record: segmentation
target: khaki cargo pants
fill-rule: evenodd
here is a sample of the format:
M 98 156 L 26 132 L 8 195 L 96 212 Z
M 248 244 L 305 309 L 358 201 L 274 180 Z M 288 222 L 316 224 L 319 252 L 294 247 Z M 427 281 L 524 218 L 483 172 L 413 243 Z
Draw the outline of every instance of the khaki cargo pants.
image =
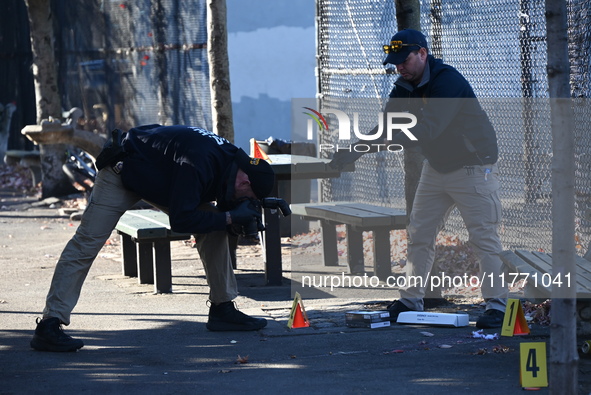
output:
M 444 224 L 448 213 L 454 206 L 458 208 L 468 230 L 470 243 L 479 258 L 480 272 L 479 278 L 485 278 L 480 287 L 488 309 L 505 310 L 508 291 L 506 284 L 501 284 L 502 262 L 499 256 L 502 247 L 497 228 L 501 219 L 501 203 L 498 195 L 499 183 L 497 165 L 470 166 L 445 174 L 438 173 L 425 160 L 416 193 L 408 230 L 407 287 L 400 291 L 401 295 L 400 301 L 413 310 L 422 311 L 425 292 L 430 286 L 432 280 L 428 280 L 434 262 L 436 237 Z M 412 280 L 422 278 L 421 282 Z
M 111 167 L 106 167 L 99 172 L 88 204 L 76 233 L 67 244 L 57 263 L 43 313 L 43 317 L 57 317 L 67 326 L 70 322 L 70 315 L 78 301 L 83 283 L 95 258 L 109 237 L 123 213 L 139 201 L 140 197 L 123 186 L 120 176 L 113 171 Z M 209 300 L 215 304 L 232 300 L 238 295 L 236 280 L 233 272 L 228 242 L 227 231 L 216 231 L 206 234 L 196 235 L 196 245 L 204 266 L 210 291 Z M 208 203 L 198 207 L 202 209 L 216 209 Z

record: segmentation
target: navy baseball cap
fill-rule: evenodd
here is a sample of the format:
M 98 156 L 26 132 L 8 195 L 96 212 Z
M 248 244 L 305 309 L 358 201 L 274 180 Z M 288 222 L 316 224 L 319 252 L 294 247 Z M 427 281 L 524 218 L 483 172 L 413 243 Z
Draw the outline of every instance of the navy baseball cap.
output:
M 242 170 L 248 175 L 251 187 L 258 199 L 262 199 L 269 196 L 272 191 L 275 181 L 275 174 L 270 164 L 265 159 L 253 158 L 246 154 L 240 147 L 236 152 L 235 161 L 239 168 Z
M 423 48 L 428 48 L 425 36 L 419 31 L 411 29 L 405 29 L 400 31 L 393 36 L 389 45 L 383 45 L 384 53 L 388 54 L 383 63 L 384 65 L 389 64 L 397 65 L 403 63 L 411 52 Z

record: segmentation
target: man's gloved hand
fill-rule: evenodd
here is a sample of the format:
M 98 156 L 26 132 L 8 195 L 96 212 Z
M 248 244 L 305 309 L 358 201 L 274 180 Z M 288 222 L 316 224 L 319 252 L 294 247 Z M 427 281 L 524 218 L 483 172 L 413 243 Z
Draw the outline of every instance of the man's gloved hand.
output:
M 329 164 L 329 166 L 340 171 L 346 165 L 354 162 L 362 156 L 365 152 L 345 151 L 337 151 L 334 155 L 332 160 Z
M 238 205 L 235 209 L 229 211 L 231 218 L 232 224 L 236 224 L 245 226 L 251 223 L 255 218 L 262 219 L 262 214 L 260 210 L 257 210 L 255 205 L 249 200 L 245 200 Z

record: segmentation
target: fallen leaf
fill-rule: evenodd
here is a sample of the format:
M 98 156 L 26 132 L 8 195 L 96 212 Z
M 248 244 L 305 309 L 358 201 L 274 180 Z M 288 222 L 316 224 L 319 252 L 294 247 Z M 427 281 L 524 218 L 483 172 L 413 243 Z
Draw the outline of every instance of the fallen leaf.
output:
M 244 364 L 248 363 L 248 360 L 249 356 L 247 355 L 243 357 L 242 358 L 239 354 L 236 361 L 236 363 Z
M 496 353 L 506 353 L 510 352 L 510 348 L 506 346 L 500 345 L 498 345 L 493 347 L 493 352 Z

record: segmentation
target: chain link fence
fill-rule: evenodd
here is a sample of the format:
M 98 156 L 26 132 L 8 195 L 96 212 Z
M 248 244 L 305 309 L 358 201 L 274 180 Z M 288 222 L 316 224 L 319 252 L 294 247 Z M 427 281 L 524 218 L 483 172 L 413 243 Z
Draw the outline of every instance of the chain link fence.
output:
M 52 3 L 56 21 L 56 50 L 59 61 L 59 77 L 63 108 L 82 107 L 86 118 L 90 120 L 91 126 L 104 131 L 117 127 L 125 130 L 135 125 L 155 123 L 168 124 L 189 124 L 211 129 L 210 93 L 208 80 L 209 72 L 207 57 L 206 7 L 203 0 L 82 1 L 56 0 Z
M 504 215 L 500 231 L 505 249 L 521 248 L 551 252 L 552 206 L 551 175 L 552 147 L 546 66 L 545 7 L 543 0 L 493 0 L 487 1 L 421 0 L 421 30 L 427 35 L 430 52 L 458 69 L 470 82 L 496 130 L 499 143 L 502 200 Z M 397 30 L 394 1 L 362 0 L 317 0 L 318 42 L 319 108 L 341 108 L 360 113 L 360 130 L 367 132 L 376 124 L 372 120 L 362 121 L 363 114 L 374 113 L 382 108 L 397 76 L 394 69 L 384 69 L 382 47 Z M 575 101 L 576 181 L 576 244 L 578 253 L 584 254 L 591 240 L 591 218 L 585 217 L 591 207 L 591 135 L 589 128 L 590 107 L 585 100 L 590 95 L 591 23 L 591 0 L 573 1 L 568 2 L 569 43 L 572 93 Z M 320 197 L 323 201 L 356 200 L 405 209 L 404 174 L 401 154 L 378 153 L 364 156 L 356 162 L 356 173 L 344 173 L 340 178 L 321 181 Z M 445 230 L 466 239 L 467 233 L 456 209 L 450 216 Z M 319 132 L 319 143 L 335 143 L 334 129 L 336 118 L 328 116 L 329 129 Z

